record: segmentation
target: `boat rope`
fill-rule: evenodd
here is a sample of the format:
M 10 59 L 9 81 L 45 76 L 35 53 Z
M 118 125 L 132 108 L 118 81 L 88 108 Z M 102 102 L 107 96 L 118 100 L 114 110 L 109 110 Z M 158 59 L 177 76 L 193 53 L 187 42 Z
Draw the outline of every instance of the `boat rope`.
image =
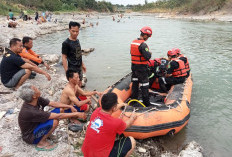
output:
M 138 117 L 144 114 L 153 110 L 161 111 L 162 110 L 158 110 L 155 106 L 154 108 L 152 108 L 146 111 L 141 113 L 138 115 L 136 116 Z M 125 114 L 125 112 L 126 108 L 125 110 L 126 106 L 122 112 L 121 111 L 120 118 L 122 116 L 123 117 L 124 116 L 128 118 L 132 117 L 130 116 L 132 115 L 129 116 Z M 134 112 L 135 112 L 140 109 L 135 109 Z M 132 113 L 131 112 L 131 114 L 132 114 Z
M 149 79 L 153 77 L 154 75 L 154 73 L 152 73 L 149 77 Z
M 127 106 L 125 106 L 119 117 L 119 118 L 123 118 L 123 115 L 126 116 L 125 113 Z
M 181 103 L 178 101 L 176 101 L 180 107 L 182 109 L 180 110 L 179 110 L 175 107 L 173 107 L 169 106 L 169 109 L 174 109 L 179 112 L 183 112 L 183 109 Z
M 131 102 L 135 102 L 134 101 L 139 103 L 140 104 L 144 107 L 146 107 L 143 103 L 136 99 L 133 99 L 129 101 L 128 104 L 128 106 Z
M 153 108 L 152 108 L 144 112 L 143 112 L 137 116 L 137 117 L 142 115 L 150 111 L 155 110 L 160 111 L 155 107 Z

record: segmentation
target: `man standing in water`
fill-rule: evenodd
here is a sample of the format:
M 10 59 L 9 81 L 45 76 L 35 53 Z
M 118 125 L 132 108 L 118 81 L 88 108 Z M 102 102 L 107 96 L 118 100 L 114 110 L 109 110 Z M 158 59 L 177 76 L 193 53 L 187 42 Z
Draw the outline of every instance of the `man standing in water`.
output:
M 82 70 L 82 68 L 84 73 L 86 72 L 86 68 L 83 62 L 82 61 L 82 55 L 80 43 L 78 39 L 77 38 L 79 34 L 80 24 L 76 22 L 71 21 L 69 24 L 69 29 L 70 35 L 62 44 L 62 59 L 63 65 L 65 72 L 69 69 L 71 69 L 78 72 L 81 81 L 83 76 Z
M 148 69 L 147 65 L 149 60 L 151 57 L 151 52 L 149 52 L 149 49 L 146 43 L 145 42 L 152 34 L 152 30 L 150 27 L 146 26 L 147 27 L 144 27 L 140 30 L 141 32 L 140 38 L 136 39 L 131 43 L 131 47 L 130 51 L 131 55 L 131 60 L 132 66 L 131 64 L 132 74 L 132 93 L 131 98 L 134 99 L 138 99 L 138 97 L 139 85 L 140 85 L 142 93 L 143 102 L 145 106 L 149 106 L 150 105 L 149 96 L 149 91 L 148 93 L 149 88 Z

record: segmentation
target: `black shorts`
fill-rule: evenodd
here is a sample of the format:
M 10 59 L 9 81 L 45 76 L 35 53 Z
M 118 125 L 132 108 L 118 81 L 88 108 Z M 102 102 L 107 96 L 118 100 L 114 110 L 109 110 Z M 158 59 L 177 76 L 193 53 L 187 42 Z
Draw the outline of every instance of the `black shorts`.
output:
M 131 150 L 132 146 L 132 145 L 131 141 L 129 137 L 124 137 L 120 138 L 120 140 L 115 141 L 114 145 L 109 156 L 110 157 L 125 157 L 127 153 Z

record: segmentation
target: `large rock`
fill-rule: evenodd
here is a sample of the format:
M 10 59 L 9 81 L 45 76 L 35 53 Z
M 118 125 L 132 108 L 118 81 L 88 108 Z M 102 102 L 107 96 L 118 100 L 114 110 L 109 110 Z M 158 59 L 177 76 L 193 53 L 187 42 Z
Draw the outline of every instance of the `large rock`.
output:
M 190 142 L 190 143 L 186 145 L 185 149 L 181 151 L 178 157 L 203 157 L 202 150 L 203 150 L 201 146 L 197 143 L 194 141 Z
M 61 57 L 60 55 L 56 54 L 45 54 L 47 55 L 42 55 L 43 60 L 49 63 L 49 64 L 53 64 L 58 63 Z

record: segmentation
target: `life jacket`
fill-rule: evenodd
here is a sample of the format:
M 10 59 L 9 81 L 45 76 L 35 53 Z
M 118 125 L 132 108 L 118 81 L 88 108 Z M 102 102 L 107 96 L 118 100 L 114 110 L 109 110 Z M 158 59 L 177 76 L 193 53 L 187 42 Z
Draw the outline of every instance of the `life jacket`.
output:
M 131 44 L 131 51 L 130 49 L 131 57 L 131 62 L 134 64 L 144 65 L 148 64 L 148 62 L 143 56 L 139 50 L 139 46 L 145 41 L 143 40 L 136 40 L 138 39 L 134 40 Z
M 180 54 L 178 58 L 182 58 L 180 57 L 186 58 L 186 63 L 184 63 L 185 65 L 186 71 L 190 71 L 190 68 L 189 63 L 187 57 L 182 54 Z
M 179 68 L 178 69 L 174 69 L 173 73 L 172 71 L 172 76 L 175 77 L 182 77 L 187 76 L 187 73 L 184 62 L 181 60 L 177 58 L 173 58 L 172 61 L 176 61 L 179 65 Z
M 150 59 L 148 63 L 149 68 L 150 67 L 154 67 L 155 61 L 152 59 Z

